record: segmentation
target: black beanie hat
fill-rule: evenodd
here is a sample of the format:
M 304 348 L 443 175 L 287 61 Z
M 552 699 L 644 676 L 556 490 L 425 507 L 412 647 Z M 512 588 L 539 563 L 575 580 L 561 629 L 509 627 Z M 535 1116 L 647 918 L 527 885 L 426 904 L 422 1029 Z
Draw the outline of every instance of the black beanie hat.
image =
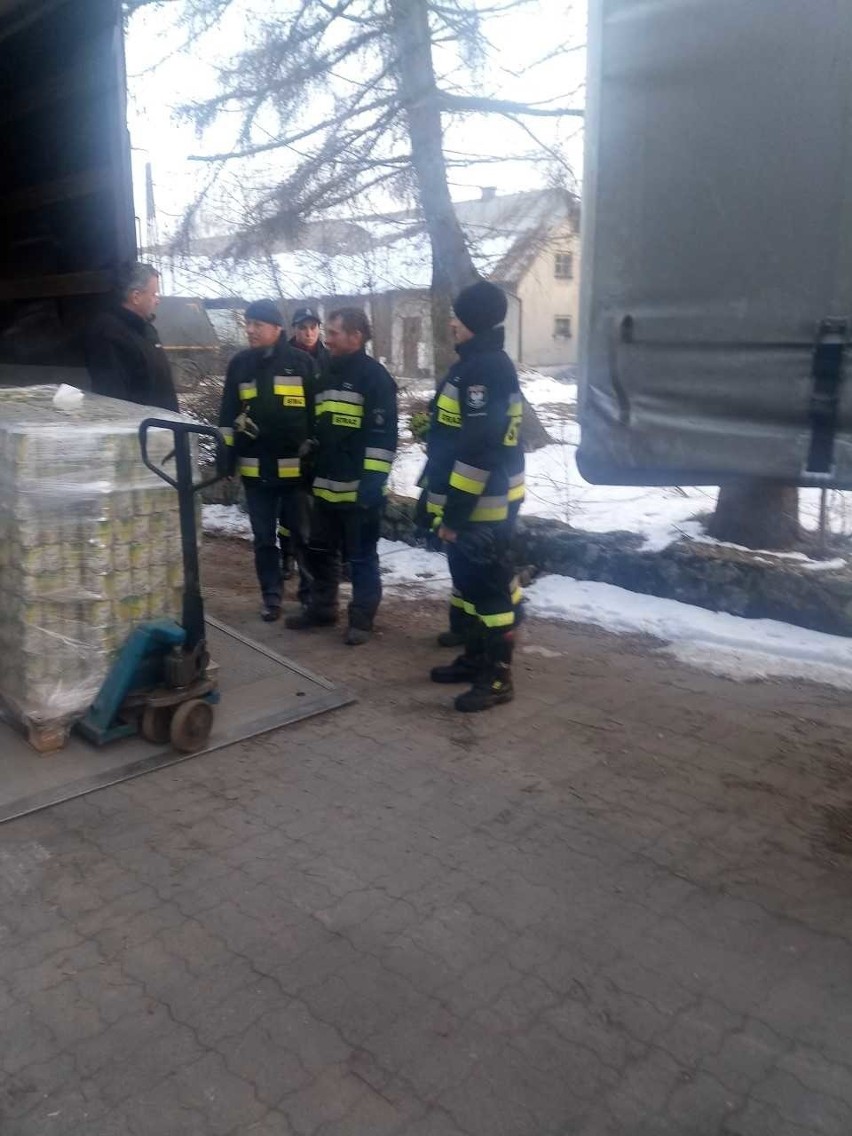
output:
M 263 322 L 282 327 L 284 323 L 283 317 L 278 307 L 271 299 L 261 299 L 248 304 L 245 310 L 245 319 Z
M 502 323 L 506 315 L 508 305 L 506 295 L 497 285 L 484 280 L 480 280 L 462 290 L 453 303 L 453 309 L 458 319 L 475 335 Z

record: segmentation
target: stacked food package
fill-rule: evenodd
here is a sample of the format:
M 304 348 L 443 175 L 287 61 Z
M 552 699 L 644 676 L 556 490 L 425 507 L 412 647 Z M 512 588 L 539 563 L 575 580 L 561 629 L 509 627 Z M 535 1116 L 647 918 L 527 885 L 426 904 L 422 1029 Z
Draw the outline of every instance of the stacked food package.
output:
M 32 732 L 64 733 L 91 703 L 131 628 L 150 618 L 180 618 L 183 582 L 177 493 L 146 468 L 141 459 L 137 428 L 145 417 L 173 418 L 167 413 L 92 395 L 79 396 L 71 409 L 59 409 L 56 386 L 0 389 L 0 695 L 5 709 Z M 153 462 L 161 465 L 172 449 L 171 432 L 152 432 L 148 448 Z M 174 474 L 174 463 L 168 460 L 165 468 Z

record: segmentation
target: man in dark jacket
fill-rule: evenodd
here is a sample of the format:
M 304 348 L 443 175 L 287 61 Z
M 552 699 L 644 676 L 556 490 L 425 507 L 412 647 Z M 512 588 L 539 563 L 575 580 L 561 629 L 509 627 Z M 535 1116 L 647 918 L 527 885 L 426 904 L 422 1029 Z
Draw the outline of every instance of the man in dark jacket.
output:
M 516 369 L 503 349 L 507 298 L 497 286 L 482 280 L 460 292 L 454 303 L 453 331 L 458 356 L 436 393 L 419 505 L 420 518 L 446 543 L 453 588 L 454 625 L 464 633 L 465 652 L 450 665 L 434 667 L 430 677 L 438 683 L 471 682 L 473 687 L 455 700 L 457 710 L 469 712 L 488 709 L 513 698 L 511 665 L 518 596 L 514 585 L 510 551 L 513 524 L 524 493 L 524 459 L 520 439 L 522 404 Z
M 377 548 L 387 480 L 397 447 L 397 388 L 391 375 L 364 350 L 372 334 L 366 314 L 358 308 L 342 308 L 330 314 L 327 327 L 327 342 L 331 355 L 331 367 L 321 381 L 315 409 L 315 434 L 319 445 L 314 456 L 313 511 L 307 559 L 312 577 L 310 599 L 301 614 L 287 619 L 286 625 L 296 630 L 337 622 L 341 550 L 349 563 L 352 591 L 345 642 L 351 646 L 368 642 L 382 594 Z
M 242 477 L 254 540 L 255 565 L 263 603 L 261 617 L 269 623 L 280 618 L 283 577 L 278 541 L 279 525 L 287 528 L 300 572 L 300 596 L 308 597 L 309 580 L 305 557 L 310 499 L 302 481 L 301 457 L 313 432 L 314 364 L 306 354 L 289 346 L 283 333 L 283 318 L 272 300 L 258 300 L 246 306 L 246 333 L 250 346 L 233 357 L 227 369 L 219 420 L 220 428 L 231 449 L 231 473 Z
M 159 303 L 159 274 L 149 264 L 134 264 L 121 274 L 117 289 L 117 303 L 114 308 L 101 314 L 88 331 L 85 344 L 86 361 L 94 393 L 145 405 L 178 411 L 178 404 L 169 362 L 152 323 Z
M 318 313 L 311 307 L 305 306 L 296 309 L 292 318 L 293 334 L 289 341 L 290 345 L 307 353 L 314 361 L 319 375 L 324 375 L 330 366 L 331 356 L 321 337 L 321 324 Z

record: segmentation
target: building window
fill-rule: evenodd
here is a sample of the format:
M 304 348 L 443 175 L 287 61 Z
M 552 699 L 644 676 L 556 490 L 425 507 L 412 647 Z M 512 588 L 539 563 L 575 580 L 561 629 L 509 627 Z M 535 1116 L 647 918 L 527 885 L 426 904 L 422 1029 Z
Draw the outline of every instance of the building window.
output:
M 554 274 L 556 279 L 567 280 L 573 279 L 573 254 L 569 252 L 557 252 L 555 255 L 555 263 Z
M 554 338 L 572 338 L 572 321 L 571 316 L 556 316 L 554 326 Z

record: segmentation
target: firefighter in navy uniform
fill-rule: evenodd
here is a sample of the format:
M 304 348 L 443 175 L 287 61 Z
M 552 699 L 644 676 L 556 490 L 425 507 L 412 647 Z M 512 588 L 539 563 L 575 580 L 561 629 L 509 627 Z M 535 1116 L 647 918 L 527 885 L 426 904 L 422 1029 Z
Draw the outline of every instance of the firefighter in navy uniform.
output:
M 315 365 L 308 355 L 289 346 L 283 333 L 283 318 L 272 300 L 259 300 L 248 305 L 245 312 L 246 332 L 250 346 L 233 357 L 227 369 L 219 420 L 220 427 L 231 452 L 230 473 L 241 475 L 254 539 L 255 566 L 262 597 L 261 618 L 270 623 L 280 617 L 283 582 L 282 562 L 278 544 L 279 524 L 287 528 L 300 573 L 300 596 L 308 596 L 309 578 L 306 563 L 306 542 L 309 529 L 310 498 L 301 478 L 301 458 L 313 433 L 313 405 L 315 390 Z
M 446 544 L 453 589 L 451 604 L 453 624 L 464 636 L 464 652 L 451 664 L 432 668 L 431 679 L 439 683 L 471 682 L 471 689 L 456 698 L 455 707 L 473 713 L 513 699 L 511 666 L 516 615 L 520 598 L 514 583 L 510 549 L 514 521 L 524 493 L 524 459 L 520 439 L 522 404 L 516 369 L 503 349 L 507 298 L 497 286 L 482 280 L 463 290 L 454 302 L 453 330 L 458 356 L 436 395 L 419 511 Z
M 317 311 L 309 306 L 303 306 L 294 311 L 292 321 L 293 333 L 288 342 L 291 346 L 308 354 L 314 362 L 318 382 L 321 375 L 326 373 L 330 364 L 330 354 L 321 337 L 320 329 L 321 323 Z M 278 530 L 281 551 L 284 579 L 290 579 L 294 573 L 292 543 L 289 530 L 286 526 L 286 518 L 281 518 Z
M 397 393 L 395 381 L 379 362 L 366 354 L 365 346 L 371 337 L 370 324 L 363 310 L 345 307 L 329 314 L 325 338 L 332 357 L 330 367 L 322 380 L 315 407 L 315 434 L 318 444 L 313 460 L 313 510 L 307 560 L 312 579 L 310 597 L 301 614 L 287 618 L 286 625 L 296 630 L 337 622 L 341 551 L 348 561 L 352 588 L 345 642 L 351 646 L 368 642 L 382 594 L 377 548 L 387 482 L 397 445 Z

